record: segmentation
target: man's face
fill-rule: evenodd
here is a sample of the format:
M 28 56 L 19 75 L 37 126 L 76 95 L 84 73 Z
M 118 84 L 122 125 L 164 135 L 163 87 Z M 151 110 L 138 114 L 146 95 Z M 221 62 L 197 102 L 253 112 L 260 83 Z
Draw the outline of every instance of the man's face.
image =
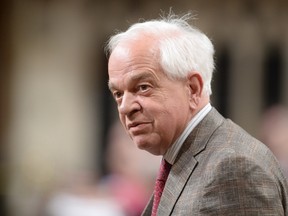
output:
M 186 80 L 171 80 L 165 75 L 158 62 L 157 54 L 149 49 L 149 41 L 126 44 L 121 44 L 116 47 L 110 56 L 108 68 L 109 74 L 109 87 L 117 103 L 120 120 L 129 135 L 138 147 L 156 155 L 163 155 L 171 145 L 179 136 L 185 128 L 192 117 L 191 110 L 189 106 L 189 85 Z

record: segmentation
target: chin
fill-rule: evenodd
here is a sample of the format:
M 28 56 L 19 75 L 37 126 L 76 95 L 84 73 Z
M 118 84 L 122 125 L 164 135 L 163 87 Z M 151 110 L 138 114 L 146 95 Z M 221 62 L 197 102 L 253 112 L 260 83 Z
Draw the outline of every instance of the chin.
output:
M 160 149 L 158 148 L 157 147 L 161 146 L 156 143 L 158 142 L 151 142 L 153 141 L 149 140 L 149 137 L 145 136 L 146 137 L 136 136 L 138 137 L 133 137 L 133 141 L 139 149 L 144 150 L 154 155 L 160 155 L 161 153 Z
M 154 147 L 150 145 L 152 144 L 148 145 L 150 144 L 142 144 L 144 143 L 140 144 L 141 143 L 137 144 L 138 149 L 146 151 L 149 153 L 154 155 L 157 156 L 161 155 L 161 152 L 156 148 L 152 148 Z
M 149 145 L 147 143 L 143 142 L 135 142 L 134 140 L 134 142 L 138 148 L 142 150 L 146 150 L 149 149 Z

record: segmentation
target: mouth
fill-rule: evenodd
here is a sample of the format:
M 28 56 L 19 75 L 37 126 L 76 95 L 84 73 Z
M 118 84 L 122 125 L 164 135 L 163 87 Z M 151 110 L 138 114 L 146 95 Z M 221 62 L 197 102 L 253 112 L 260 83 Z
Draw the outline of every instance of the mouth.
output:
M 135 131 L 133 132 L 139 131 L 145 128 L 149 123 L 147 122 L 135 122 L 128 124 L 128 125 L 127 127 L 129 131 Z
M 128 124 L 128 128 L 130 131 L 130 129 L 138 126 L 139 125 L 144 124 L 146 123 L 140 122 L 135 122 Z

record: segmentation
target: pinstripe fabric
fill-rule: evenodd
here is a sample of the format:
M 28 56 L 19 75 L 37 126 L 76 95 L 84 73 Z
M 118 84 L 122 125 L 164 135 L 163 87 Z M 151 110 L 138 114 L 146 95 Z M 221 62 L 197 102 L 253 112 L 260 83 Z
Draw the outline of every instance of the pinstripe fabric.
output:
M 218 215 L 225 216 L 246 215 L 277 216 L 288 215 L 288 184 L 275 158 L 265 145 L 252 137 L 231 121 L 225 119 L 213 108 L 208 114 L 197 126 L 187 138 L 176 159 L 175 163 L 172 167 L 165 186 L 158 209 L 158 215 L 162 216 L 175 215 L 198 215 Z M 143 213 L 143 216 L 151 215 L 153 196 Z

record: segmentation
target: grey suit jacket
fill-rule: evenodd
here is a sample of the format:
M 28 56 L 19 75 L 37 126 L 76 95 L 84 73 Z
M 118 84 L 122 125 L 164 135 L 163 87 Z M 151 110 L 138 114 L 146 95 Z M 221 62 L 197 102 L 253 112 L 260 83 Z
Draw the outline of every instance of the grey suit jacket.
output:
M 184 143 L 170 172 L 161 198 L 158 210 L 158 215 L 163 216 L 174 215 L 187 216 L 210 215 L 232 216 L 239 215 L 271 215 L 275 216 L 288 215 L 288 184 L 282 172 L 276 159 L 266 146 L 251 136 L 238 126 L 231 121 L 224 118 L 213 108 L 208 114 L 197 126 L 188 137 Z M 153 196 L 152 196 L 142 215 L 147 216 L 151 215 Z

